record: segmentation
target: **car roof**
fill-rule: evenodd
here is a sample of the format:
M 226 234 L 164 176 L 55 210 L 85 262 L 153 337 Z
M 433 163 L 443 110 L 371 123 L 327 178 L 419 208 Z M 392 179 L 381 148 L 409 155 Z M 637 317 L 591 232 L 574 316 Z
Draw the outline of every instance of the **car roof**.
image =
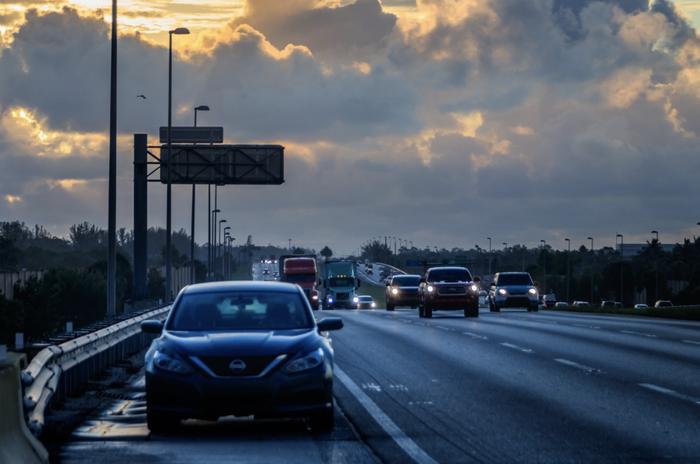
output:
M 500 272 L 496 274 L 498 275 L 529 275 L 529 272 L 519 271 L 508 271 L 506 272 Z
M 190 285 L 182 289 L 181 293 L 186 294 L 207 293 L 214 292 L 237 291 L 245 291 L 282 292 L 294 293 L 299 291 L 297 285 L 284 282 L 260 281 L 222 281 L 218 282 L 203 283 Z
M 459 266 L 438 266 L 436 267 L 432 267 L 427 270 L 427 272 L 431 272 L 435 270 L 464 270 L 469 271 L 469 269 L 465 267 Z
M 396 274 L 390 277 L 395 278 L 406 277 L 415 278 L 419 278 L 422 276 L 415 274 Z

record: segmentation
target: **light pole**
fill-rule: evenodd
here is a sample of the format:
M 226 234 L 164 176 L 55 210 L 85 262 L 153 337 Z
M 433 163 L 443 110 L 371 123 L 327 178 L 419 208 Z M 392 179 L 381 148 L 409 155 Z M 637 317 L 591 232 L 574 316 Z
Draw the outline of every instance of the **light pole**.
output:
M 290 238 L 288 238 L 288 249 L 291 253 L 292 247 L 292 239 Z
M 215 254 L 216 232 L 216 222 L 217 214 L 222 211 L 215 206 L 210 217 L 212 228 L 209 243 L 209 253 L 211 261 L 210 272 L 211 279 L 214 275 L 215 263 Z M 216 190 L 216 184 L 215 186 L 215 192 Z M 216 194 L 215 199 L 216 201 Z
M 617 238 L 621 239 L 620 240 L 620 302 L 624 307 L 624 297 L 623 276 L 623 272 L 624 250 L 624 238 L 623 234 L 616 234 L 616 244 L 617 242 Z
M 207 279 L 208 281 L 211 271 L 212 267 L 211 256 L 211 225 L 212 219 L 211 196 L 211 184 L 208 184 L 208 238 L 207 242 L 208 254 Z
M 167 178 L 166 223 L 166 300 L 170 301 L 172 297 L 171 240 L 172 225 L 171 202 L 172 183 L 171 180 L 171 151 L 172 139 L 171 135 L 172 125 L 172 35 L 184 35 L 189 34 L 189 30 L 182 27 L 169 31 L 169 55 L 168 78 L 168 122 L 167 145 Z
M 225 259 L 225 251 L 226 251 L 225 247 L 226 237 L 228 234 L 228 232 L 231 228 L 231 226 L 225 226 L 223 230 L 224 234 L 224 238 L 222 242 L 222 247 L 221 251 L 222 257 L 222 275 L 225 276 L 225 265 L 224 267 Z
M 547 293 L 547 289 L 546 280 L 547 276 L 546 271 L 546 241 L 542 239 L 540 242 L 542 246 L 543 266 L 543 289 L 545 294 Z
M 568 238 L 563 239 L 566 241 L 568 245 L 567 256 L 567 274 L 566 285 L 567 303 L 571 303 L 570 296 L 570 258 L 571 244 L 571 240 Z
M 222 234 L 222 224 L 226 223 L 228 221 L 225 219 L 220 219 L 218 222 L 218 230 L 217 235 L 215 241 L 215 258 L 218 258 L 220 253 L 219 244 L 221 240 Z
M 110 115 L 108 177 L 108 255 L 107 278 L 107 316 L 112 316 L 116 314 L 116 170 L 117 116 L 117 0 L 112 0 L 111 60 L 110 87 Z
M 588 240 L 590 240 L 590 249 L 592 257 L 591 260 L 591 266 L 590 273 L 591 271 L 590 280 L 590 301 L 591 305 L 593 304 L 594 294 L 594 276 L 593 278 L 594 270 L 595 255 L 594 248 L 594 237 L 587 237 Z
M 650 234 L 655 235 L 656 247 L 657 249 L 654 250 L 655 258 L 655 300 L 653 301 L 658 301 L 659 297 L 659 293 L 658 264 L 658 248 L 660 247 L 659 238 L 659 232 L 656 230 L 652 230 Z
M 191 265 L 190 274 L 190 279 L 191 283 L 195 283 L 195 258 L 194 254 L 195 250 L 195 204 L 196 194 L 195 183 L 192 184 L 191 199 L 191 228 L 190 251 L 190 261 Z M 197 127 L 197 111 L 209 111 L 209 107 L 205 105 L 201 105 L 194 108 L 194 127 Z

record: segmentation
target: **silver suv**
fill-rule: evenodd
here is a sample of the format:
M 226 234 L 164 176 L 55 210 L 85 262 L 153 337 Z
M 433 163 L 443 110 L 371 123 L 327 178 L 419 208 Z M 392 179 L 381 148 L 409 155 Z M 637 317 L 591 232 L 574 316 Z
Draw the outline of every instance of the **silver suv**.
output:
M 502 308 L 525 308 L 529 311 L 537 311 L 539 306 L 539 295 L 537 290 L 529 273 L 525 272 L 502 272 L 495 274 L 493 284 L 491 285 L 488 298 L 489 302 L 489 308 L 491 312 L 498 312 Z

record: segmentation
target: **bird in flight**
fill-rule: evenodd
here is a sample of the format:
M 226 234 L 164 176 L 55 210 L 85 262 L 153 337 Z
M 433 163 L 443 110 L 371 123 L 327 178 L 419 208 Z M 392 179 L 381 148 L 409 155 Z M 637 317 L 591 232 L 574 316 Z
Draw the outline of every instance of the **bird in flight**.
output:
M 145 95 L 141 94 L 136 96 L 138 97 L 136 98 L 140 98 L 144 100 L 148 99 L 147 98 Z

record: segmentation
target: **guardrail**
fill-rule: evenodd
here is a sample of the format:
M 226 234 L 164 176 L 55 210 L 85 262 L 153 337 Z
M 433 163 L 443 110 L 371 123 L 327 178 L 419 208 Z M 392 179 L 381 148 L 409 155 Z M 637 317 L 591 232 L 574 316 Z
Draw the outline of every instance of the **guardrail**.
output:
M 40 436 L 45 424 L 45 413 L 53 398 L 61 398 L 79 391 L 88 380 L 108 366 L 143 348 L 148 345 L 154 336 L 142 334 L 139 323 L 144 320 L 165 317 L 170 309 L 169 305 L 144 312 L 130 318 L 56 345 L 51 345 L 41 350 L 21 373 L 21 378 L 24 389 L 23 401 L 29 427 L 34 435 Z

